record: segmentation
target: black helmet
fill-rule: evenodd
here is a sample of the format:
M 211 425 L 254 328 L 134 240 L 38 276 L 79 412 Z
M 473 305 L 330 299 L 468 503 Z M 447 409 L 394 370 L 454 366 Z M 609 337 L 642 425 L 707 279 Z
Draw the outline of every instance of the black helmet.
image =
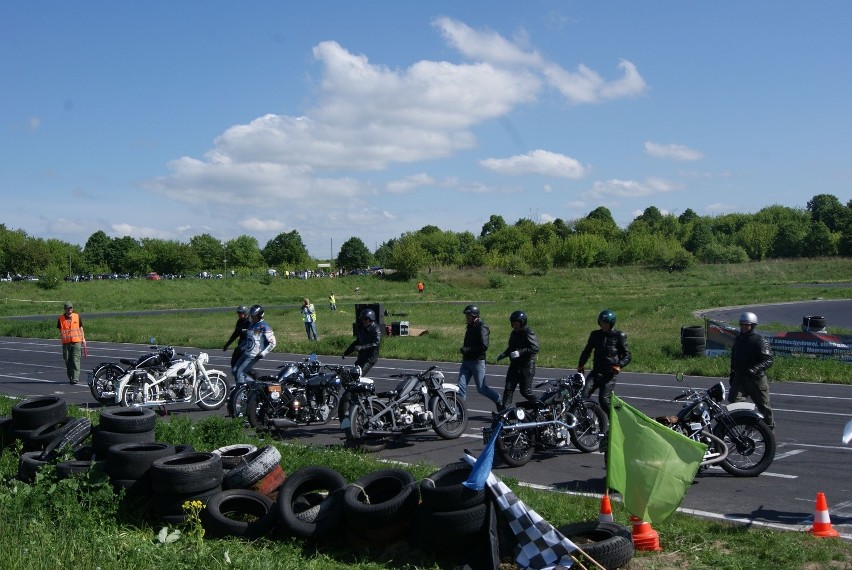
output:
M 258 304 L 254 305 L 250 308 L 249 313 L 251 317 L 256 317 L 263 318 L 264 314 L 264 310 L 262 306 Z
M 477 306 L 473 305 L 467 305 L 463 311 L 464 315 L 471 315 L 475 317 L 479 317 L 480 316 L 480 312 Z
M 360 312 L 359 316 L 359 320 L 368 319 L 373 322 L 376 320 L 376 316 L 374 311 L 370 309 L 365 309 Z
M 509 318 L 510 323 L 515 321 L 520 322 L 522 328 L 527 326 L 527 316 L 525 312 L 520 310 L 512 312 Z
M 603 323 L 607 323 L 614 328 L 616 321 L 616 315 L 612 310 L 606 309 L 599 313 L 597 321 L 599 325 Z
M 239 314 L 246 314 L 248 313 L 248 309 L 243 305 L 241 305 L 237 307 L 236 312 Z

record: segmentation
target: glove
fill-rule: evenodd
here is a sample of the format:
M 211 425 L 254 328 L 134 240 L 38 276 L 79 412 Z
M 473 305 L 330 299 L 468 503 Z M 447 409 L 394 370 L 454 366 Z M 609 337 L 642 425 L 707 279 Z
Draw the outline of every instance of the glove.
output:
M 611 369 L 614 375 L 617 375 L 620 371 L 621 367 L 617 365 L 613 365 L 612 364 Z
M 519 357 L 520 356 L 520 352 L 516 350 L 517 351 L 513 351 L 509 354 L 510 360 L 513 360 Z
M 470 347 L 469 347 L 464 346 L 459 349 L 462 355 L 466 354 L 470 351 Z
M 577 371 L 582 374 L 583 373 L 585 372 L 585 368 L 584 365 L 580 365 L 577 367 Z
M 749 368 L 747 372 L 748 372 L 748 375 L 753 376 L 759 375 L 758 374 L 758 370 L 755 368 Z
M 506 358 L 507 355 L 504 351 L 497 356 L 497 361 L 499 361 Z
M 354 350 L 355 352 L 359 352 L 363 350 L 363 346 L 361 345 L 357 345 L 354 348 Z

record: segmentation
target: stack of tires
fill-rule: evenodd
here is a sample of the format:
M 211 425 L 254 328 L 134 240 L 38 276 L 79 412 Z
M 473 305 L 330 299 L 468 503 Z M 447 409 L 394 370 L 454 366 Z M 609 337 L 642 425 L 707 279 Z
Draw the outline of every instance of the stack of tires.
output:
M 155 514 L 163 521 L 169 523 L 181 523 L 187 519 L 188 513 L 183 506 L 186 502 L 200 501 L 202 505 L 206 505 L 211 497 L 222 491 L 223 471 L 221 457 L 212 453 L 192 452 L 164 456 L 153 461 L 150 467 L 151 497 L 151 505 Z
M 406 537 L 411 528 L 420 498 L 418 487 L 412 474 L 402 469 L 385 469 L 369 473 L 350 484 L 343 493 L 343 501 L 346 539 L 349 547 L 355 549 L 382 549 Z
M 148 408 L 109 408 L 103 410 L 100 415 L 100 423 L 93 431 L 92 437 L 95 459 L 106 459 L 111 446 L 118 444 L 131 443 L 154 443 L 155 437 L 156 413 Z
M 150 468 L 155 460 L 176 454 L 175 445 L 160 442 L 142 443 L 129 442 L 131 443 L 118 443 L 110 446 L 107 452 L 105 464 L 105 470 L 116 493 L 125 490 L 125 499 L 132 500 L 150 500 L 152 488 L 150 473 Z
M 246 489 L 258 492 L 274 501 L 277 497 L 278 490 L 286 479 L 284 472 L 280 464 L 281 454 L 275 446 L 268 445 L 237 456 L 236 465 L 229 462 L 230 466 L 224 474 L 222 485 L 224 490 Z M 220 452 L 219 457 L 223 460 L 230 454 Z M 239 450 L 234 450 L 235 454 Z
M 689 325 L 681 327 L 680 339 L 681 341 L 682 351 L 685 356 L 703 356 L 705 352 L 706 348 L 705 330 L 703 325 Z

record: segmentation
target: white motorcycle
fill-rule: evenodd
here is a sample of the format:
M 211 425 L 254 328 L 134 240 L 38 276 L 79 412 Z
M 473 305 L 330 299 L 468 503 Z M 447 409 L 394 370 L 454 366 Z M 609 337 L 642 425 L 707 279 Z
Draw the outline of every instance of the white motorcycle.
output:
M 202 352 L 198 356 L 186 355 L 187 359 L 173 361 L 166 370 L 161 372 L 153 369 L 138 369 L 129 371 L 119 379 L 115 397 L 117 404 L 127 407 L 158 406 L 177 403 L 194 403 L 204 410 L 215 410 L 221 408 L 228 399 L 228 386 L 225 372 L 206 368 L 209 358 L 208 353 Z

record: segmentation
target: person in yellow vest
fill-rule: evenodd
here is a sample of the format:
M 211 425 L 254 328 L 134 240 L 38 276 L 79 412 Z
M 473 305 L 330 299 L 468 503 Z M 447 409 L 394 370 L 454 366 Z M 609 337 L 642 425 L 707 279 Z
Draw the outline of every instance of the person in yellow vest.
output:
M 301 312 L 304 322 L 308 340 L 318 341 L 316 325 L 316 312 L 315 307 L 308 298 L 304 298 Z
M 73 311 L 73 306 L 72 302 L 65 302 L 64 307 L 64 314 L 58 317 L 57 327 L 60 331 L 63 359 L 65 361 L 67 374 L 70 384 L 77 384 L 79 380 L 81 357 L 86 345 L 81 315 Z

